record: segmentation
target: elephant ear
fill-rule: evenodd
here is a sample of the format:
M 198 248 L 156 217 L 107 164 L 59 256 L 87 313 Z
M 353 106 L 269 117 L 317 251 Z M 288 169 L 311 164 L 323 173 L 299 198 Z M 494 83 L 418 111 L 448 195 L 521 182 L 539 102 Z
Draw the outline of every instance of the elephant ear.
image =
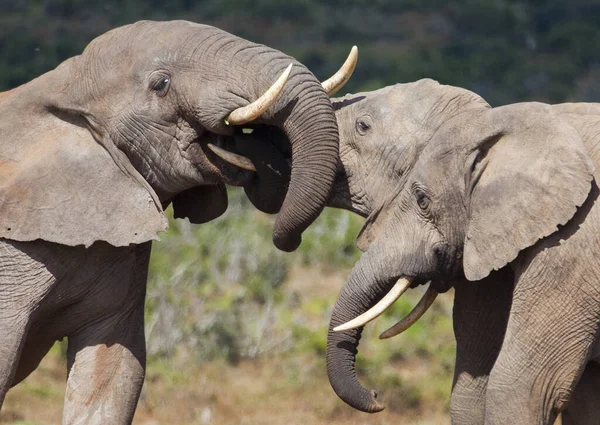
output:
M 361 251 L 366 252 L 372 243 L 381 236 L 382 228 L 392 212 L 392 202 L 396 196 L 389 196 L 387 200 L 378 208 L 375 209 L 367 218 L 356 239 L 356 245 Z M 392 190 L 393 194 L 395 194 L 397 190 Z
M 126 156 L 115 148 L 113 152 L 98 143 L 83 124 L 72 117 L 59 117 L 57 113 L 49 113 L 34 105 L 24 109 L 19 99 L 12 104 L 6 98 L 0 104 L 0 237 L 20 241 L 43 240 L 71 246 L 80 245 L 89 246 L 97 241 L 104 241 L 116 246 L 136 244 L 157 238 L 157 232 L 167 230 L 167 221 L 152 189 L 127 160 Z
M 465 276 L 470 280 L 479 280 L 485 277 L 493 270 L 498 270 L 515 259 L 519 252 L 556 231 L 558 226 L 565 225 L 585 201 L 591 189 L 594 167 L 591 159 L 577 131 L 565 122 L 546 105 L 533 103 L 506 106 L 489 111 L 488 133 L 478 142 L 467 164 L 471 171 L 467 177 L 467 190 L 471 189 L 469 222 L 465 238 L 463 264 Z
M 226 210 L 228 206 L 228 201 L 226 187 L 222 184 L 207 186 L 198 186 L 184 191 L 175 196 L 172 201 L 174 214 L 174 218 L 188 218 L 191 223 L 198 224 L 204 223 L 212 220 L 222 215 Z
M 356 239 L 356 245 L 361 251 L 366 252 L 371 244 L 375 241 L 379 232 L 379 228 L 380 226 L 377 220 L 378 212 L 380 211 L 375 211 L 374 213 L 370 214 L 367 218 Z

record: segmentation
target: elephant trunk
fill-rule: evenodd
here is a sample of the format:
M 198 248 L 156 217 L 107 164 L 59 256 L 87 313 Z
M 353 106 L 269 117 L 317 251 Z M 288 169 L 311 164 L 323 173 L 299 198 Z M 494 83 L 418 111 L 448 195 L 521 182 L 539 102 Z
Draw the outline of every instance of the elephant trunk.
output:
M 288 182 L 277 190 L 264 185 L 259 190 L 261 194 L 255 194 L 251 197 L 258 202 L 257 208 L 270 213 L 279 211 L 273 233 L 273 241 L 276 247 L 285 251 L 294 251 L 301 242 L 301 234 L 317 217 L 323 209 L 329 197 L 333 184 L 338 164 L 339 137 L 336 118 L 330 99 L 319 81 L 306 67 L 295 60 L 272 49 L 268 54 L 250 57 L 245 60 L 253 65 L 245 67 L 249 73 L 261 77 L 250 79 L 256 83 L 249 88 L 252 92 L 250 97 L 254 99 L 264 92 L 289 64 L 293 64 L 289 78 L 282 92 L 275 103 L 261 116 L 257 122 L 277 127 L 286 135 L 291 147 L 291 169 Z M 242 58 L 249 53 L 244 52 L 237 55 Z M 248 85 L 240 81 L 240 88 Z
M 371 246 L 356 264 L 346 281 L 335 304 L 329 327 L 326 354 L 327 373 L 333 389 L 340 398 L 351 406 L 364 412 L 373 413 L 381 411 L 385 407 L 376 400 L 377 395 L 375 391 L 364 388 L 358 381 L 355 366 L 356 353 L 363 327 L 336 332 L 332 329 L 364 313 L 380 301 L 394 283 L 394 278 L 389 276 L 382 277 L 380 271 L 386 269 L 382 261 L 384 257 L 378 254 L 380 250 L 375 246 Z
M 277 217 L 273 234 L 273 242 L 280 249 L 286 251 L 294 251 L 301 242 L 301 234 L 317 217 L 324 207 L 331 191 L 338 162 L 338 149 L 339 139 L 337 123 L 330 99 L 317 78 L 303 65 L 294 59 L 276 50 L 235 38 L 239 44 L 232 57 L 232 68 L 244 72 L 229 75 L 226 80 L 226 91 L 234 94 L 233 99 L 246 98 L 250 100 L 257 99 L 281 74 L 292 63 L 291 72 L 283 90 L 273 105 L 262 114 L 257 123 L 278 127 L 286 136 L 291 146 L 292 161 L 289 183 L 279 190 L 286 194 Z M 256 207 L 271 212 L 277 209 L 273 200 L 267 200 L 268 205 Z M 279 193 L 272 196 L 281 202 L 283 195 Z M 256 196 L 259 201 L 271 195 Z M 242 96 L 240 90 L 245 92 Z
M 301 234 L 317 217 L 323 209 L 329 197 L 337 168 L 338 146 L 338 131 L 336 119 L 329 99 L 318 80 L 313 77 L 306 83 L 301 85 L 302 89 L 288 117 L 283 123 L 282 129 L 286 134 L 292 147 L 292 164 L 290 180 L 286 196 L 276 221 L 273 236 L 273 242 L 280 250 L 293 251 L 301 243 Z

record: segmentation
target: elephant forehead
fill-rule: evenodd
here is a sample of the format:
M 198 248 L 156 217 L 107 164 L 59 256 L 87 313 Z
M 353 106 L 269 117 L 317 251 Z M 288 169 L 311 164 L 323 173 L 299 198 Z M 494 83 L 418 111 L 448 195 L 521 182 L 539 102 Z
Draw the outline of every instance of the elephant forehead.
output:
M 132 24 L 114 29 L 96 38 L 87 46 L 82 55 L 84 57 L 88 56 L 99 57 L 115 65 L 125 62 L 134 62 L 140 58 L 147 60 L 162 60 L 186 52 L 192 55 L 198 46 L 205 40 L 219 34 L 228 34 L 223 30 L 209 26 L 186 21 L 171 21 L 165 22 L 141 21 Z

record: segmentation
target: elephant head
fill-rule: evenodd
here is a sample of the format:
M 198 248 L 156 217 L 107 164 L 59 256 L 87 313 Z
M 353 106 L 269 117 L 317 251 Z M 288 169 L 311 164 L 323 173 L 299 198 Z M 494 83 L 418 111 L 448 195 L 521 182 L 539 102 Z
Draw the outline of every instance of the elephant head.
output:
M 459 92 L 443 95 L 446 89 L 438 85 L 440 103 L 415 95 L 410 98 L 416 105 L 381 102 L 376 111 L 384 111 L 396 119 L 391 135 L 368 115 L 368 126 L 344 124 L 339 113 L 341 158 L 348 180 L 346 191 L 352 199 L 333 193 L 345 202 L 340 205 L 369 215 L 358 239 L 364 252 L 348 277 L 333 310 L 327 341 L 327 370 L 332 387 L 345 402 L 362 411 L 374 413 L 383 409 L 374 392 L 366 389 L 358 381 L 354 365 L 363 326 L 383 312 L 409 287 L 432 281 L 426 294 L 409 316 L 382 334 L 381 339 L 394 336 L 408 327 L 425 311 L 438 293 L 447 290 L 457 277 L 477 281 L 513 262 L 518 254 L 569 221 L 590 194 L 593 165 L 578 133 L 547 105 L 529 103 L 491 109 L 479 101 L 461 103 Z M 374 146 L 364 143 L 349 144 L 345 141 L 352 127 L 357 134 L 380 131 L 390 136 L 386 143 Z M 362 158 L 364 172 L 354 171 Z M 366 151 L 377 160 L 369 164 Z M 368 94 L 363 101 L 369 107 Z
M 438 128 L 456 114 L 471 110 L 490 107 L 483 99 L 474 93 L 457 87 L 442 85 L 431 79 L 424 79 L 416 82 L 389 86 L 374 91 L 348 95 L 333 99 L 340 135 L 340 161 L 334 187 L 327 206 L 347 209 L 365 217 L 378 213 L 386 201 L 399 186 L 400 181 L 413 166 L 419 153 Z
M 167 226 L 161 207 L 172 201 L 176 217 L 188 217 L 194 222 L 204 222 L 221 215 L 228 205 L 224 184 L 245 185 L 257 204 L 272 202 L 262 208 L 279 213 L 272 238 L 281 250 L 294 250 L 300 242 L 302 231 L 318 216 L 328 198 L 337 166 L 338 134 L 334 113 L 326 89 L 333 91 L 346 76 L 327 83 L 326 88 L 300 63 L 278 51 L 234 36 L 216 28 L 184 21 L 160 22 L 144 21 L 112 30 L 92 41 L 81 55 L 67 60 L 57 68 L 0 97 L 0 237 L 24 241 L 39 239 L 70 245 L 89 244 L 100 240 L 119 246 L 151 240 Z M 263 183 L 271 178 L 259 164 L 256 174 L 229 164 L 214 153 L 235 144 L 234 136 L 245 123 L 263 132 L 276 131 L 282 141 L 276 148 L 258 137 L 255 146 L 243 148 L 254 153 L 254 160 L 268 162 L 268 155 L 288 155 L 277 172 L 284 176 L 273 189 Z M 273 204 L 269 190 L 277 190 L 279 199 Z

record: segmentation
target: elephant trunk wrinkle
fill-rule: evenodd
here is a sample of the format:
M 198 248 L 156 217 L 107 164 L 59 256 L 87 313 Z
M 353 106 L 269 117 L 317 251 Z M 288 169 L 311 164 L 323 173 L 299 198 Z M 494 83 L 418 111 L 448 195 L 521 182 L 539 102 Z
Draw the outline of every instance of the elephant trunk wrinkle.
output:
M 246 106 L 233 110 L 228 116 L 225 123 L 228 125 L 242 125 L 251 122 L 258 118 L 268 109 L 272 106 L 281 94 L 288 79 L 292 68 L 292 62 L 267 91 L 256 100 Z

